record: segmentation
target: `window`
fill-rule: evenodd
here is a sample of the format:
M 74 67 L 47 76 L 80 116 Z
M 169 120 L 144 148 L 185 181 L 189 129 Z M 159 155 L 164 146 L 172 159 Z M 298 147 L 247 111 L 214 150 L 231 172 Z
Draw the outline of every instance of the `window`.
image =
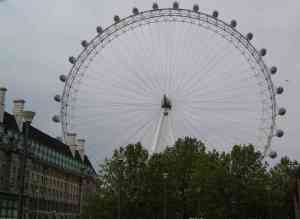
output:
M 59 165 L 63 167 L 64 157 L 62 154 L 60 154 L 59 159 Z
M 3 219 L 12 219 L 16 218 L 17 206 L 17 201 L 15 200 L 10 200 L 6 198 L 8 197 L 0 197 L 0 218 Z
M 4 185 L 5 181 L 3 176 L 1 176 L 0 179 L 0 184 L 3 185 Z

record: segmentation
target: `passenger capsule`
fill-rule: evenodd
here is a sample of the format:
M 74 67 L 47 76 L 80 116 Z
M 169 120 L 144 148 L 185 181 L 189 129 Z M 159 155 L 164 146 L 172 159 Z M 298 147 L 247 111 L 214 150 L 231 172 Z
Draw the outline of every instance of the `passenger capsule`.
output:
M 133 8 L 132 12 L 134 15 L 138 15 L 139 13 L 139 12 L 138 8 L 134 7 L 136 8 Z
M 275 159 L 277 156 L 277 152 L 276 151 L 272 151 L 269 153 L 269 157 L 272 159 Z
M 65 75 L 60 75 L 59 78 L 61 82 L 66 82 L 67 78 L 67 76 Z
M 55 94 L 54 99 L 56 102 L 60 102 L 61 100 L 61 96 L 60 95 L 56 95 Z
M 152 7 L 154 11 L 155 10 L 158 10 L 159 8 L 158 4 L 157 3 L 153 3 Z
M 58 123 L 60 123 L 60 116 L 58 115 L 54 115 L 52 118 L 53 122 Z
M 287 110 L 284 108 L 280 108 L 278 111 L 278 115 L 282 116 L 286 114 Z
M 276 93 L 280 95 L 281 94 L 284 92 L 284 88 L 280 86 L 276 89 Z
M 284 131 L 280 129 L 276 131 L 276 136 L 280 138 L 283 137 L 284 133 Z
M 193 5 L 193 10 L 194 12 L 198 12 L 199 10 L 199 6 L 200 5 L 197 4 Z
M 234 28 L 237 26 L 237 21 L 236 20 L 232 20 L 230 23 L 230 25 L 233 29 Z
M 103 32 L 103 30 L 101 26 L 97 26 L 96 29 L 97 32 L 100 36 Z
M 275 74 L 277 73 L 277 67 L 274 66 L 270 68 L 270 73 L 274 75 Z
M 89 44 L 88 43 L 86 40 L 83 40 L 81 43 L 82 47 L 86 48 L 86 46 L 87 48 Z
M 121 22 L 120 21 L 120 17 L 117 15 L 115 15 L 114 18 L 115 23 Z
M 259 53 L 261 57 L 262 56 L 265 56 L 267 54 L 267 50 L 264 48 L 262 49 L 261 49 Z
M 69 56 L 69 61 L 71 64 L 75 64 L 76 62 L 76 58 L 72 56 L 70 58 Z
M 246 36 L 246 38 L 249 42 L 250 41 L 253 39 L 253 34 L 252 33 L 248 33 Z
M 173 9 L 179 9 L 179 3 L 175 1 L 173 4 Z
M 217 18 L 219 14 L 219 12 L 215 10 L 214 12 L 213 10 L 212 16 L 215 18 Z

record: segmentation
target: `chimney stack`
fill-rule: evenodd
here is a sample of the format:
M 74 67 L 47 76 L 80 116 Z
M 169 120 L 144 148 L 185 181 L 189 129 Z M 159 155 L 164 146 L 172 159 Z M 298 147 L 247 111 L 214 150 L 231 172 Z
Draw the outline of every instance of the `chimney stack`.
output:
M 65 145 L 66 143 L 69 147 L 71 151 L 73 156 L 75 156 L 75 152 L 77 147 L 76 144 L 76 138 L 77 134 L 75 133 L 67 133 L 67 135 L 65 139 Z
M 5 104 L 5 96 L 7 89 L 4 87 L 0 87 L 0 124 L 4 122 Z
M 84 161 L 85 149 L 85 139 L 78 139 L 77 142 L 77 149 L 81 157 L 82 161 Z
M 14 100 L 13 103 L 13 113 L 15 117 L 15 119 L 19 128 L 20 131 L 22 131 L 23 121 L 23 116 L 22 114 L 24 110 L 25 100 L 21 99 L 17 100 Z

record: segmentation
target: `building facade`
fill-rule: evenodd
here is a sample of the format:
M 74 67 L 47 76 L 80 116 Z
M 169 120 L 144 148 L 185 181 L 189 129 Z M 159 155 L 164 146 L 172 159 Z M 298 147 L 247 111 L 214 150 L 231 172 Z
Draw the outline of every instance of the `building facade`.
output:
M 24 206 L 25 218 L 32 219 L 36 218 L 41 219 L 47 218 L 66 219 L 71 219 L 80 218 L 81 209 L 86 203 L 90 194 L 95 191 L 96 181 L 96 173 L 88 158 L 84 153 L 84 140 L 76 140 L 76 134 L 70 134 L 67 139 L 69 145 L 65 144 L 59 140 L 50 136 L 30 125 L 29 132 L 29 136 L 27 144 L 28 154 L 26 161 L 25 182 L 25 202 Z M 5 89 L 0 89 L 0 219 L 13 219 L 17 218 L 20 187 L 20 176 L 21 160 L 24 149 L 24 134 L 22 124 L 22 113 L 25 101 L 21 100 L 14 102 L 14 109 L 12 114 L 5 112 L 4 105 L 4 101 Z

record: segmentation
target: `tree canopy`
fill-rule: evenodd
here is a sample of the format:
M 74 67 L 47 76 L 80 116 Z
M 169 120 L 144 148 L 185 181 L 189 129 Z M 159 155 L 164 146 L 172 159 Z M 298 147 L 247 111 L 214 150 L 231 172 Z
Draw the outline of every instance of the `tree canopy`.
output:
M 260 152 L 255 150 L 254 145 L 235 145 L 230 152 L 208 151 L 203 142 L 186 136 L 184 139 L 178 139 L 173 147 L 167 147 L 165 151 L 150 156 L 147 150 L 139 143 L 126 146 L 115 151 L 112 157 L 104 162 L 100 167 L 97 186 L 97 193 L 93 195 L 87 209 L 84 209 L 83 218 L 111 219 L 118 218 L 119 213 L 122 219 L 177 219 L 199 218 L 208 219 L 246 219 L 255 218 L 266 219 L 270 218 L 274 219 L 293 218 L 292 200 L 290 193 L 292 189 L 291 178 L 299 167 L 298 163 L 285 157 L 274 167 L 270 168 Z

